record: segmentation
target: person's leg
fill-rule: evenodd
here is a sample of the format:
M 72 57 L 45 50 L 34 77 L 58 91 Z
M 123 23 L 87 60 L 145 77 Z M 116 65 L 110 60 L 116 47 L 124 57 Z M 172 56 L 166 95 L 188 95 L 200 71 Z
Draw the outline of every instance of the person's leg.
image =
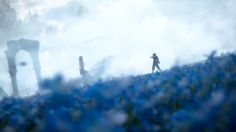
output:
M 156 69 L 157 68 L 156 72 L 159 73 L 158 69 L 158 65 L 155 65 Z
M 161 67 L 157 64 L 156 66 L 159 71 L 163 71 L 159 68 Z
M 152 69 L 152 73 L 154 73 L 155 67 L 155 65 L 153 63 Z

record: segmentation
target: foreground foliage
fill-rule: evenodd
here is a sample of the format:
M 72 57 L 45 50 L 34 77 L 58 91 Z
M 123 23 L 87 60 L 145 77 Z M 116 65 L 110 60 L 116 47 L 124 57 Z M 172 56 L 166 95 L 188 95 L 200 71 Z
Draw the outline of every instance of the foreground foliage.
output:
M 0 106 L 0 130 L 5 131 L 66 131 L 157 131 L 235 131 L 236 121 L 236 54 L 229 54 L 216 57 L 212 54 L 205 62 L 191 65 L 187 65 L 179 67 L 177 66 L 167 71 L 153 75 L 131 76 L 111 79 L 104 81 L 100 81 L 86 88 L 79 88 L 72 84 L 64 82 L 62 77 L 58 76 L 53 79 L 43 81 L 41 86 L 43 90 L 48 90 L 49 93 L 34 96 L 27 98 L 6 98 L 1 101 Z

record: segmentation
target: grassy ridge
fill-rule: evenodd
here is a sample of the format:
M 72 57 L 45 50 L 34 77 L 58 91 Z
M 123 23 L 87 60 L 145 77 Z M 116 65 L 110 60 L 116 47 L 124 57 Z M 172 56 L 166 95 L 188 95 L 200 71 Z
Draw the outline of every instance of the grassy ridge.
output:
M 122 77 L 105 81 L 100 81 L 86 88 L 82 89 L 63 81 L 63 77 L 58 76 L 50 80 L 43 81 L 41 87 L 50 91 L 48 94 L 38 95 L 28 98 L 6 98 L 1 101 L 0 106 L 0 130 L 32 131 L 118 131 L 217 131 L 230 131 L 235 130 L 236 114 L 236 54 L 228 54 L 216 57 L 212 54 L 206 61 L 192 65 L 187 65 L 179 67 L 174 67 L 168 71 L 164 71 L 160 74 Z

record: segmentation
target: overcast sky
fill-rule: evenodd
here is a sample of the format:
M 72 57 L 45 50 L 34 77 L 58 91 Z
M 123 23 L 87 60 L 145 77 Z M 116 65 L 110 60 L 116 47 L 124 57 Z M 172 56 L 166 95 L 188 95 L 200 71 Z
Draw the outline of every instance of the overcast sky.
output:
M 236 0 L 127 0 L 30 0 L 0 0 L 0 19 L 3 20 L 0 24 L 0 60 L 0 87 L 4 87 L 9 94 L 11 91 L 6 58 L 4 53 L 6 41 L 13 39 L 26 38 L 40 41 L 41 45 L 40 54 L 40 60 L 42 69 L 42 73 L 44 77 L 52 76 L 56 73 L 62 73 L 68 78 L 74 78 L 79 76 L 78 58 L 80 55 L 84 56 L 86 69 L 90 69 L 98 62 L 107 57 L 110 57 L 109 61 L 110 65 L 106 73 L 107 76 L 117 76 L 129 74 L 142 74 L 151 72 L 152 61 L 150 57 L 154 51 L 159 56 L 162 69 L 167 69 L 176 64 L 186 64 L 196 62 L 203 59 L 208 54 L 214 50 L 221 52 L 230 51 L 234 51 L 236 47 L 235 41 L 236 39 Z M 19 72 L 18 78 L 35 78 L 32 70 L 32 65 L 28 55 L 24 52 L 20 52 L 17 56 L 17 62 L 26 61 L 28 65 L 25 67 L 18 66 Z M 21 81 L 21 86 L 32 87 L 35 81 L 27 82 Z

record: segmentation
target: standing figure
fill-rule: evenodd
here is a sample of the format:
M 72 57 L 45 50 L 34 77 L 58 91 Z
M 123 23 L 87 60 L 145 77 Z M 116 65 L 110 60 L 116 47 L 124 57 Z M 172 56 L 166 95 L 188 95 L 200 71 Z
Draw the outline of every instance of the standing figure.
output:
M 160 72 L 161 70 L 159 66 L 159 64 L 160 64 L 158 56 L 154 53 L 153 52 L 153 56 L 150 57 L 153 59 L 152 72 L 153 74 L 155 70 L 155 66 Z

